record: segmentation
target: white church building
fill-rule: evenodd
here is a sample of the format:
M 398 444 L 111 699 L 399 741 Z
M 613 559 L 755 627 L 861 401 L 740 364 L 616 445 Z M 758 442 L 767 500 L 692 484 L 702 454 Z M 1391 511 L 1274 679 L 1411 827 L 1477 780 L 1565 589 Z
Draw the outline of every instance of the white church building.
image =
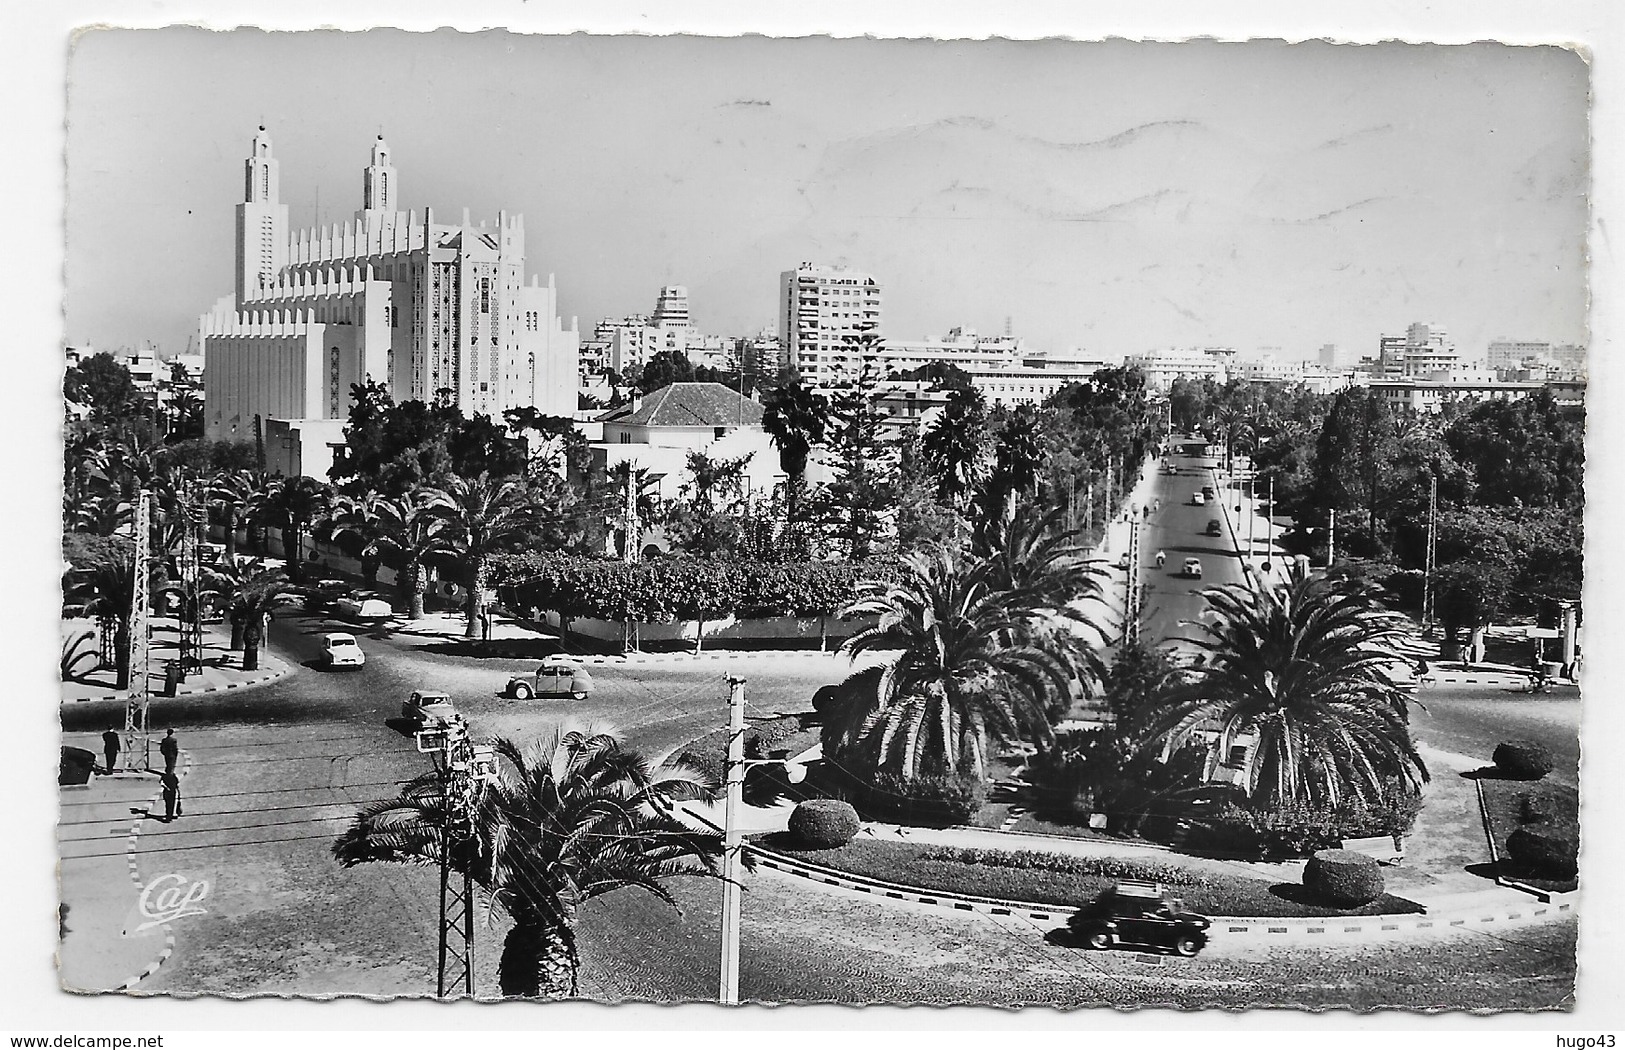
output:
M 265 439 L 268 470 L 326 478 L 351 406 L 350 386 L 371 380 L 386 387 L 395 401 L 449 399 L 467 415 L 483 414 L 498 420 L 506 408 L 532 405 L 545 414 L 572 416 L 577 408 L 579 333 L 574 319 L 566 330 L 558 317 L 555 283 L 526 279 L 523 217 L 500 212 L 495 226 L 470 224 L 466 208 L 460 224 L 436 223 L 434 214 L 398 211 L 400 185 L 387 145 L 379 135 L 365 171 L 363 205 L 351 222 L 289 233 L 287 204 L 278 203 L 278 168 L 269 134 L 261 126 L 246 161 L 244 201 L 236 207 L 236 290 L 200 319 L 206 432 L 210 439 L 252 439 L 258 424 Z

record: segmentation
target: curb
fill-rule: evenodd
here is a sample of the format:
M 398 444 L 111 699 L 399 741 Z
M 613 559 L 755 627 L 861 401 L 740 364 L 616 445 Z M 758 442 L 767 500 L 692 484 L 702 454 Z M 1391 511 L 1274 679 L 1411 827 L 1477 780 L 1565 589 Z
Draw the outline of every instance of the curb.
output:
M 568 657 L 577 662 L 594 665 L 605 665 L 667 663 L 690 663 L 737 659 L 759 658 L 783 655 L 808 656 L 835 658 L 843 655 L 837 651 L 795 650 L 766 650 L 758 651 L 724 650 L 715 652 L 694 653 L 598 655 L 589 656 L 579 655 Z
M 1572 910 L 1572 901 L 1523 909 L 1497 908 L 1493 914 L 1454 918 L 1448 914 L 1294 917 L 1209 916 L 1212 931 L 1268 939 L 1272 937 L 1394 933 L 1429 929 L 1476 928 L 1488 923 L 1518 921 Z M 792 858 L 747 842 L 745 848 L 757 855 L 760 865 L 819 884 L 872 895 L 878 899 L 923 904 L 951 910 L 1049 921 L 1073 911 L 1072 907 L 1002 900 L 918 888 L 858 876 Z
M 156 702 L 261 686 L 288 676 L 292 672 L 285 668 L 281 670 L 271 671 L 253 679 L 197 688 L 180 688 L 174 697 L 155 695 L 150 696 L 151 701 Z M 103 697 L 77 697 L 72 700 L 63 700 L 62 703 L 99 702 L 130 702 L 131 696 L 112 695 Z

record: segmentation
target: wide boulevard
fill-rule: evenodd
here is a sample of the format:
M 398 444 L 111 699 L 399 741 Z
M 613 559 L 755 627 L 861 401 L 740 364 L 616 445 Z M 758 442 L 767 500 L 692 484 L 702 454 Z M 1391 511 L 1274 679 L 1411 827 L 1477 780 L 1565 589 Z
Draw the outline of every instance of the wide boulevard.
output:
M 450 692 L 479 736 L 506 735 L 524 742 L 564 715 L 610 721 L 650 757 L 664 756 L 725 723 L 726 672 L 746 676 L 750 717 L 807 710 L 814 690 L 849 673 L 845 659 L 818 654 L 764 654 L 737 659 L 594 666 L 595 692 L 585 703 L 506 700 L 497 692 L 523 662 L 464 657 L 442 639 L 402 631 L 360 638 L 368 663 L 358 673 L 330 674 L 315 667 L 320 635 L 342 625 L 290 610 L 271 629 L 271 648 L 296 668 L 290 676 L 262 688 L 157 702 L 154 721 L 175 728 L 188 755 L 184 818 L 170 824 L 147 822 L 132 848 L 143 879 L 173 873 L 212 884 L 206 913 L 175 921 L 175 952 L 139 990 L 188 994 L 424 995 L 433 992 L 437 884 L 432 870 L 378 864 L 345 871 L 332 862 L 328 846 L 361 804 L 392 796 L 401 783 L 431 768 L 396 721 L 402 700 L 415 688 Z M 1149 963 L 1133 953 L 1084 952 L 1047 941 L 1057 925 L 889 903 L 828 889 L 764 869 L 746 878 L 741 990 L 746 999 L 1081 1005 L 1319 1004 L 1496 1007 L 1507 975 L 1517 974 L 1527 1000 L 1555 1001 L 1572 978 L 1572 920 L 1487 933 L 1463 932 L 1426 939 L 1296 947 L 1219 937 L 1200 958 Z M 706 879 L 678 883 L 680 913 L 633 889 L 589 903 L 581 915 L 582 994 L 599 999 L 708 1000 L 716 995 L 719 887 Z M 1153 499 L 1162 500 L 1144 531 L 1147 639 L 1170 637 L 1202 611 L 1199 587 L 1243 579 L 1227 523 L 1216 538 L 1205 533 L 1216 507 L 1190 505 L 1191 494 L 1211 482 L 1210 461 L 1181 458 L 1177 475 L 1158 475 Z M 1463 742 L 1492 739 L 1509 697 L 1443 691 L 1430 700 L 1425 731 Z M 123 854 L 130 821 L 78 827 L 62 849 L 66 866 Z M 493 996 L 502 921 L 477 929 L 477 988 Z M 1577 714 L 1549 706 L 1531 719 L 1560 741 L 1574 738 Z M 69 733 L 103 729 L 107 705 L 85 703 L 65 716 Z M 1192 555 L 1203 562 L 1201 581 L 1180 576 L 1181 562 Z M 1150 562 L 1159 548 L 1168 556 L 1160 572 Z M 1370 956 L 1351 967 L 1348 953 Z

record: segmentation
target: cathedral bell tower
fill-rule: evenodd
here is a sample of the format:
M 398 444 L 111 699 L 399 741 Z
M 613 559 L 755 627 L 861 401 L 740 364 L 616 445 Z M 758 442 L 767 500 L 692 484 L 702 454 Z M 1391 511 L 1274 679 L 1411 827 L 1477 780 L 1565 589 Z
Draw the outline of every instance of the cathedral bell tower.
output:
M 399 197 L 397 173 L 390 161 L 391 151 L 380 133 L 372 148 L 371 160 L 364 172 L 363 207 L 356 215 L 369 225 L 378 222 L 392 224 Z
M 236 208 L 236 302 L 239 309 L 247 301 L 260 297 L 288 264 L 288 207 L 278 202 L 279 186 L 278 162 L 273 156 L 270 136 L 262 124 L 253 140 L 250 156 L 246 159 L 244 201 Z

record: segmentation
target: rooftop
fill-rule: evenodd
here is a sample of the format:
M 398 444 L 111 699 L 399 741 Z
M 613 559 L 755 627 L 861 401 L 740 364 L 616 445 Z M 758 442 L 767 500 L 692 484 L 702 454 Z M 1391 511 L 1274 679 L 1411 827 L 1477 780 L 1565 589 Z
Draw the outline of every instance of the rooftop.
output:
M 687 427 L 761 426 L 763 419 L 762 405 L 718 383 L 681 382 L 652 392 L 633 404 L 616 410 L 601 419 L 606 424 Z

